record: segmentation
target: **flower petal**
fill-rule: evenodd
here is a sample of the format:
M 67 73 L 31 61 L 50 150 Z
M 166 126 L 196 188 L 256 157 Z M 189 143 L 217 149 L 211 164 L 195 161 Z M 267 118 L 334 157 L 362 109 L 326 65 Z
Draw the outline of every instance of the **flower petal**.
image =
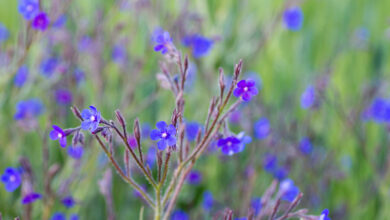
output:
M 57 140 L 58 138 L 59 131 L 58 133 L 56 130 L 52 130 L 49 135 L 52 140 Z
M 150 134 L 150 138 L 155 141 L 155 140 L 159 140 L 161 137 L 161 132 L 159 130 L 155 129 L 153 130 L 152 130 Z
M 81 113 L 82 118 L 85 119 L 90 119 L 91 115 L 92 115 L 91 111 L 88 109 L 84 109 Z
M 237 87 L 242 88 L 246 87 L 247 85 L 245 80 L 242 80 L 237 83 Z
M 167 126 L 166 122 L 164 121 L 160 121 L 156 123 L 156 127 L 160 130 L 162 130 L 166 128 Z
M 166 141 L 168 146 L 172 146 L 176 144 L 176 140 L 175 136 L 170 135 L 168 139 Z
M 86 120 L 81 123 L 81 128 L 84 130 L 89 130 L 90 127 L 92 122 L 88 120 Z
M 163 139 L 159 141 L 158 140 L 157 145 L 159 150 L 164 150 L 167 146 L 167 144 L 165 140 Z
M 251 95 L 247 92 L 248 93 L 244 93 L 242 97 L 243 100 L 245 101 L 249 101 L 251 99 Z
M 235 90 L 234 88 L 233 95 L 236 97 L 240 97 L 242 95 L 243 91 L 241 88 L 236 88 Z
M 167 131 L 171 136 L 175 136 L 176 134 L 176 128 L 171 124 L 170 126 L 169 124 Z
M 60 146 L 64 148 L 64 146 L 65 148 L 67 144 L 66 137 L 63 137 L 59 139 Z

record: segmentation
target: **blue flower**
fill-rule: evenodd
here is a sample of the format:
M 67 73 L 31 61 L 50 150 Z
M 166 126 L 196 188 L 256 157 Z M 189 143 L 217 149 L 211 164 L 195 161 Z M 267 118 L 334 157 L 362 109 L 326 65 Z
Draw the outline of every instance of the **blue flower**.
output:
M 57 213 L 54 213 L 50 219 L 51 220 L 66 220 L 66 218 L 65 214 L 64 214 L 60 212 L 55 212 Z
M 150 135 L 150 133 L 152 129 L 151 130 L 151 125 L 148 123 L 143 123 L 141 126 L 141 136 L 142 138 L 147 137 L 151 136 Z
M 189 122 L 187 123 L 186 124 L 186 132 L 187 138 L 190 142 L 194 141 L 198 133 L 199 129 L 201 129 L 201 125 L 197 122 Z
M 328 209 L 324 209 L 321 214 L 319 220 L 331 220 L 329 216 L 328 217 L 329 213 L 329 210 Z
M 76 214 L 71 214 L 69 218 L 69 220 L 79 220 L 79 216 Z
M 187 213 L 181 210 L 175 210 L 172 214 L 170 220 L 189 220 L 189 217 Z
M 189 184 L 196 185 L 200 184 L 202 180 L 202 175 L 200 171 L 194 170 L 192 171 L 188 174 L 187 180 Z
M 59 64 L 59 59 L 58 59 L 55 57 L 50 57 L 50 58 L 43 60 L 40 65 L 41 74 L 45 76 L 46 77 L 50 77 L 54 72 L 58 66 Z
M 251 207 L 252 207 L 254 211 L 254 215 L 257 216 L 261 210 L 262 209 L 262 205 L 261 198 L 259 197 L 255 197 L 257 198 L 253 198 L 251 201 Z
M 233 220 L 247 220 L 247 217 L 238 217 L 240 218 L 236 218 Z
M 61 201 L 63 205 L 67 208 L 72 208 L 75 204 L 75 199 L 74 201 L 73 197 L 69 196 L 66 197 L 61 200 Z
M 83 154 L 83 150 L 84 151 L 82 146 L 70 146 L 67 150 L 68 155 L 72 158 L 77 160 L 82 158 Z
M 57 89 L 55 92 L 54 97 L 55 95 L 55 100 L 56 100 L 58 104 L 66 105 L 70 105 L 71 104 L 73 99 L 72 92 L 70 90 L 66 89 Z
M 184 46 L 191 48 L 193 56 L 196 58 L 199 58 L 207 55 L 211 49 L 213 45 L 213 40 L 210 39 L 197 34 L 193 35 L 187 36 L 183 39 L 183 41 Z
M 245 133 L 244 132 L 240 132 L 236 137 L 239 139 L 242 144 L 241 143 L 241 147 L 239 151 L 237 152 L 240 152 L 244 150 L 246 145 L 247 144 L 248 144 L 252 142 L 252 138 L 249 136 L 245 135 Z
M 1 183 L 2 181 L 5 186 L 5 188 L 8 192 L 12 192 L 17 189 L 20 185 L 22 181 L 22 178 L 20 173 L 18 169 L 11 167 L 9 167 L 5 169 L 4 173 L 1 177 Z
M 29 118 L 33 118 L 38 116 L 42 114 L 44 110 L 44 107 L 41 101 L 38 99 L 32 98 L 34 99 L 23 100 L 25 101 L 19 101 L 16 106 L 16 112 L 14 116 L 15 121 L 16 120 L 20 120 Z
M 83 71 L 80 69 L 79 68 L 75 68 L 74 73 L 73 71 L 73 76 L 77 84 L 81 83 L 85 78 L 85 76 L 84 71 Z
M 301 97 L 301 106 L 303 109 L 307 109 L 313 107 L 313 106 L 315 102 L 315 88 L 313 86 L 309 85 L 302 94 Z
M 299 144 L 299 148 L 302 153 L 307 155 L 308 153 L 309 155 L 312 151 L 312 147 L 313 149 L 310 139 L 307 137 L 303 137 L 305 138 L 302 138 Z
M 169 32 L 165 31 L 161 28 L 156 28 L 153 33 L 152 35 L 152 39 L 155 43 L 154 51 L 161 51 L 162 55 L 166 53 L 174 47 L 172 43 L 172 39 L 170 36 Z
M 250 79 L 246 80 L 242 80 L 237 83 L 237 88 L 235 88 L 233 92 L 234 96 L 239 97 L 241 97 L 244 101 L 248 101 L 251 100 L 252 97 L 257 95 L 258 93 L 258 91 L 255 85 L 255 81 Z
M 156 148 L 155 146 L 151 146 L 148 150 L 147 154 L 146 155 L 146 163 L 150 166 L 148 167 L 153 167 L 156 161 Z
M 295 186 L 293 181 L 290 179 L 285 179 L 280 183 L 280 187 L 281 199 L 284 200 L 291 202 L 293 201 L 298 194 L 299 192 L 299 188 Z
M 14 78 L 14 84 L 15 86 L 20 88 L 21 87 L 24 85 L 28 77 L 29 73 L 29 72 L 28 68 L 24 65 L 18 69 L 18 70 Z
M 209 191 L 207 191 L 203 193 L 203 202 L 202 206 L 205 211 L 210 211 L 212 209 L 214 202 L 213 196 L 211 192 Z
M 296 7 L 292 7 L 285 10 L 283 14 L 283 21 L 287 29 L 291 30 L 292 31 L 297 31 L 301 29 L 303 22 L 303 13 L 300 7 L 294 6 Z
M 53 125 L 52 127 L 53 129 L 50 133 L 49 135 L 52 140 L 59 140 L 60 146 L 62 147 L 66 147 L 67 143 L 66 138 L 67 135 L 65 131 L 58 126 L 57 125 Z
M 156 123 L 156 125 L 157 129 L 152 130 L 150 136 L 151 139 L 155 141 L 158 140 L 157 145 L 159 150 L 163 150 L 168 146 L 172 146 L 176 144 L 176 129 L 172 124 L 168 126 L 165 121 L 161 121 Z
M 270 154 L 266 154 L 264 160 L 263 159 L 263 164 L 264 170 L 270 173 L 274 172 L 275 169 L 276 171 L 277 165 L 277 160 L 276 156 Z
M 279 180 L 280 181 L 286 178 L 288 174 L 288 170 L 284 167 L 277 167 L 273 172 L 273 174 L 274 178 Z
M 0 22 L 0 44 L 5 41 L 9 38 L 9 32 L 5 26 Z
M 26 20 L 30 20 L 34 18 L 40 11 L 39 6 L 39 1 L 37 0 L 19 0 L 18 9 L 19 13 L 23 15 L 23 16 Z
M 264 117 L 261 117 L 256 123 L 255 121 L 254 128 L 254 134 L 257 139 L 261 139 L 260 140 L 265 138 L 269 135 L 271 131 L 270 124 L 268 119 Z
M 231 136 L 224 139 L 224 138 L 219 139 L 217 144 L 221 149 L 222 153 L 230 156 L 243 150 L 241 141 L 237 138 L 233 136 Z
M 37 200 L 42 198 L 42 195 L 38 193 L 34 192 L 30 193 L 24 196 L 21 202 L 24 205 L 32 203 L 36 201 Z
M 82 118 L 84 119 L 82 123 L 81 124 L 81 128 L 85 130 L 90 130 L 91 132 L 95 131 L 99 124 L 101 120 L 101 115 L 99 111 L 93 106 L 89 106 L 90 109 L 84 109 L 81 114 Z
M 390 122 L 390 103 L 388 100 L 381 98 L 375 98 L 370 106 L 368 110 L 368 114 L 375 122 L 379 123 L 386 122 Z
M 113 61 L 120 64 L 125 62 L 127 58 L 127 54 L 126 49 L 123 45 L 118 44 L 114 46 L 111 53 L 111 57 Z
M 53 27 L 60 28 L 65 24 L 67 20 L 67 16 L 64 14 L 63 14 L 53 23 Z

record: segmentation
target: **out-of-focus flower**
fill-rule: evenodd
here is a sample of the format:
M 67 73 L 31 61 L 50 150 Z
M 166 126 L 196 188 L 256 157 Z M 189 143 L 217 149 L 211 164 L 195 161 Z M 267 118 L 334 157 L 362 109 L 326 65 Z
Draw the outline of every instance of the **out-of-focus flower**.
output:
M 241 151 L 242 149 L 242 145 L 241 141 L 237 138 L 233 136 L 229 136 L 231 137 L 223 138 L 219 139 L 218 142 L 218 147 L 220 147 L 223 154 L 229 155 L 230 156 Z
M 148 123 L 143 123 L 141 126 L 141 136 L 142 138 L 149 137 L 150 135 L 150 133 L 152 129 L 151 130 L 151 125 Z
M 68 105 L 72 103 L 73 97 L 71 91 L 67 89 L 59 89 L 55 91 L 55 99 L 59 104 Z
M 71 214 L 69 218 L 69 220 L 79 220 L 79 216 L 76 214 Z
M 233 220 L 247 220 L 247 217 L 238 217 L 240 218 L 236 218 Z
M 76 203 L 72 196 L 68 196 L 64 198 L 61 200 L 61 203 L 67 208 L 72 208 L 75 204 Z
M 14 78 L 14 84 L 15 86 L 20 88 L 21 87 L 24 85 L 28 77 L 29 73 L 28 68 L 24 65 L 22 65 L 18 70 Z
M 60 126 L 54 125 L 52 126 L 53 130 L 52 130 L 49 135 L 52 140 L 59 140 L 60 146 L 62 147 L 66 147 L 67 143 L 66 138 L 67 135 L 64 130 L 59 127 Z
M 2 176 L 1 177 L 1 183 L 2 181 L 5 186 L 5 188 L 8 192 L 12 192 L 17 189 L 20 185 L 22 181 L 22 178 L 18 169 L 11 167 L 7 167 L 9 168 L 6 168 Z
M 237 88 L 235 88 L 233 92 L 234 96 L 239 97 L 241 97 L 244 101 L 248 101 L 251 100 L 252 97 L 257 95 L 258 93 L 258 91 L 255 85 L 255 81 L 250 79 L 246 80 L 242 80 L 237 83 Z
M 245 135 L 245 132 L 240 132 L 236 137 L 240 140 L 241 144 L 241 147 L 238 152 L 242 152 L 245 148 L 246 144 L 248 144 L 252 142 L 252 138 L 249 136 Z
M 198 133 L 199 129 L 201 129 L 201 125 L 197 122 L 187 122 L 186 125 L 186 131 L 187 139 L 190 141 L 194 141 Z
M 114 46 L 111 53 L 111 57 L 113 61 L 120 64 L 124 63 L 127 59 L 127 55 L 126 48 L 122 45 L 118 44 Z
M 212 209 L 214 202 L 213 196 L 211 192 L 209 191 L 207 191 L 203 193 L 203 201 L 202 206 L 205 211 L 210 211 Z
M 99 124 L 101 120 L 101 115 L 99 111 L 93 106 L 89 106 L 90 109 L 84 109 L 81 113 L 82 118 L 84 119 L 82 123 L 81 124 L 81 128 L 85 130 L 90 130 L 91 132 L 95 131 Z
M 163 150 L 168 146 L 172 146 L 176 144 L 176 129 L 172 124 L 168 126 L 165 121 L 161 121 L 156 123 L 156 125 L 157 129 L 152 130 L 150 136 L 151 140 L 157 141 L 158 139 L 157 145 L 159 150 Z
M 5 26 L 0 22 L 0 44 L 5 41 L 9 38 L 9 32 Z
M 38 193 L 34 192 L 30 193 L 24 196 L 21 203 L 24 205 L 32 203 L 42 198 L 42 195 Z
M 240 110 L 236 110 L 234 111 L 230 114 L 229 121 L 230 123 L 237 124 L 241 121 L 241 116 L 242 114 Z
M 92 45 L 93 45 L 93 41 L 92 38 L 86 35 L 85 35 L 81 37 L 78 43 L 78 50 L 82 52 L 84 52 L 90 49 L 91 49 Z
M 375 98 L 371 104 L 366 111 L 366 117 L 369 119 L 371 119 L 377 123 L 390 122 L 390 101 L 387 100 L 383 98 Z
M 128 139 L 128 143 L 131 148 L 133 149 L 137 147 L 137 141 L 135 137 L 134 136 L 130 136 Z
M 53 24 L 52 26 L 57 28 L 61 28 L 65 24 L 67 20 L 67 16 L 64 14 L 62 14 Z
M 148 167 L 153 167 L 155 163 L 156 159 L 156 148 L 155 146 L 151 146 L 148 150 L 147 154 L 146 155 L 146 163 L 150 166 Z
M 299 192 L 299 188 L 295 186 L 293 181 L 290 179 L 284 179 L 280 184 L 280 189 L 281 199 L 284 200 L 291 202 L 293 201 L 298 194 Z
M 195 58 L 199 58 L 208 55 L 212 47 L 214 42 L 210 39 L 205 37 L 198 34 L 193 34 L 195 35 L 191 35 L 184 37 L 183 42 L 184 46 L 191 48 L 192 53 Z
M 39 1 L 37 0 L 19 0 L 18 5 L 18 9 L 19 13 L 23 15 L 23 16 L 26 20 L 30 20 L 34 18 L 39 12 L 40 11 L 39 6 Z
M 172 38 L 170 36 L 169 32 L 166 31 L 161 28 L 156 28 L 153 33 L 152 36 L 152 40 L 154 41 L 155 45 L 154 50 L 158 52 L 159 51 L 161 51 L 162 54 L 166 54 L 169 50 L 174 49 L 174 46 L 172 42 Z
M 280 181 L 286 178 L 288 174 L 288 170 L 284 167 L 277 167 L 273 172 L 273 174 L 274 178 L 279 180 Z
M 262 139 L 266 138 L 270 133 L 271 131 L 270 124 L 268 119 L 264 117 L 262 117 L 257 121 L 255 122 L 254 127 L 254 134 L 256 138 L 261 140 Z
M 192 171 L 188 174 L 187 180 L 189 184 L 196 185 L 200 184 L 202 180 L 202 175 L 200 171 L 194 170 Z
M 23 100 L 25 101 L 19 101 L 16 106 L 16 114 L 15 112 L 14 119 L 16 120 L 20 120 L 30 118 L 34 118 L 42 114 L 44 110 L 44 107 L 41 101 L 38 99 L 32 98 L 34 99 Z
M 68 146 L 67 152 L 70 157 L 77 160 L 82 158 L 84 150 L 82 146 L 70 146 L 69 148 Z
M 297 31 L 301 29 L 303 22 L 303 17 L 304 19 L 303 13 L 300 7 L 296 6 L 295 6 L 285 10 L 283 14 L 283 21 L 286 28 L 292 31 Z
M 175 210 L 172 214 L 170 220 L 189 220 L 189 217 L 187 213 L 181 210 Z
M 84 70 L 83 72 L 81 69 L 77 68 L 76 67 L 73 73 L 73 76 L 77 84 L 80 84 L 85 78 Z
M 257 198 L 253 198 L 251 201 L 251 207 L 253 208 L 254 212 L 255 217 L 257 215 L 258 215 L 262 208 L 262 204 L 261 199 L 260 197 L 255 197 Z
M 316 94 L 315 95 L 315 90 L 314 86 L 310 85 L 309 85 L 302 94 L 301 97 L 301 106 L 303 109 L 307 109 L 313 107 L 313 106 L 315 102 Z
M 263 163 L 264 170 L 265 170 L 270 173 L 274 172 L 275 169 L 276 171 L 277 165 L 277 160 L 276 156 L 275 156 L 271 154 L 266 154 L 264 158 Z
M 45 12 L 42 12 L 35 16 L 32 22 L 32 28 L 37 29 L 35 30 L 45 31 L 49 25 L 50 21 L 49 22 L 49 18 Z
M 299 144 L 299 148 L 302 153 L 307 155 L 308 153 L 309 155 L 312 151 L 312 147 L 313 149 L 310 139 L 307 137 L 303 137 L 305 138 L 302 138 Z
M 66 220 L 66 218 L 65 214 L 64 214 L 60 212 L 55 212 L 57 213 L 54 213 L 50 219 L 51 220 Z
M 49 57 L 51 58 L 46 59 L 41 62 L 40 67 L 41 74 L 47 77 L 49 77 L 54 73 L 57 68 L 59 64 L 59 62 L 58 58 L 54 57 Z
M 328 209 L 324 209 L 321 214 L 319 220 L 331 220 L 329 216 L 329 210 Z

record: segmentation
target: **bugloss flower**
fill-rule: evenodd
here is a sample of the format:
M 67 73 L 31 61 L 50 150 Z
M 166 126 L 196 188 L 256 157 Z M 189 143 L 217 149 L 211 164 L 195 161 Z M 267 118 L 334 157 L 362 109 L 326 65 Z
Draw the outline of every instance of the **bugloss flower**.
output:
M 271 131 L 270 124 L 268 119 L 264 117 L 262 117 L 257 121 L 255 122 L 254 127 L 254 134 L 256 138 L 261 140 L 262 139 L 266 138 L 270 133 Z
M 194 170 L 190 172 L 187 178 L 188 183 L 193 185 L 197 185 L 201 183 L 202 179 L 202 175 L 201 172 Z
M 161 28 L 156 28 L 153 33 L 152 38 L 155 44 L 154 50 L 158 52 L 159 50 L 163 54 L 167 53 L 171 48 L 175 48 L 174 47 L 172 43 L 172 39 L 170 36 L 169 32 L 165 31 Z
M 44 12 L 42 12 L 35 16 L 32 22 L 32 28 L 37 29 L 35 30 L 45 31 L 49 25 L 49 19 L 46 13 Z
M 73 97 L 71 91 L 67 89 L 60 89 L 56 90 L 54 95 L 56 100 L 58 104 L 68 105 L 72 103 Z
M 69 196 L 66 197 L 61 200 L 61 203 L 67 208 L 72 208 L 75 204 L 75 199 L 74 201 L 73 197 Z
M 313 107 L 313 104 L 314 106 L 316 96 L 315 95 L 315 88 L 313 86 L 309 85 L 302 94 L 301 97 L 301 106 L 303 109 L 307 109 Z
M 274 178 L 279 180 L 280 181 L 286 178 L 288 174 L 288 170 L 284 167 L 278 167 L 273 171 L 272 175 L 273 173 Z
M 159 150 L 163 150 L 168 146 L 172 146 L 176 144 L 176 129 L 172 124 L 168 126 L 165 121 L 161 121 L 156 123 L 156 125 L 157 129 L 152 130 L 150 136 L 151 140 L 157 141 L 158 139 L 157 145 Z
M 203 202 L 202 206 L 205 211 L 210 211 L 212 209 L 214 202 L 213 196 L 211 192 L 209 191 L 207 191 L 203 193 Z
M 67 152 L 70 157 L 77 160 L 82 158 L 83 154 L 83 150 L 84 151 L 82 146 L 70 146 L 69 148 L 68 146 Z
M 183 41 L 184 46 L 191 48 L 193 56 L 196 58 L 199 58 L 207 55 L 211 49 L 213 45 L 213 40 L 207 38 L 197 34 L 193 35 L 187 36 L 183 39 Z
M 292 7 L 285 10 L 283 14 L 283 21 L 286 28 L 292 31 L 297 31 L 301 29 L 303 22 L 303 13 L 300 7 L 294 6 L 296 7 Z
M 199 129 L 201 129 L 201 125 L 197 122 L 189 122 L 187 123 L 186 124 L 186 131 L 187 139 L 190 141 L 194 141 L 198 133 Z
M 0 44 L 5 41 L 9 38 L 9 33 L 6 27 L 0 22 Z
M 299 191 L 298 187 L 295 186 L 293 181 L 290 179 L 284 179 L 280 184 L 280 190 L 279 188 L 281 195 L 281 199 L 284 200 L 291 202 L 294 200 L 297 195 L 298 195 Z
M 125 62 L 127 58 L 127 54 L 126 49 L 123 45 L 118 44 L 114 46 L 111 53 L 111 57 L 113 61 L 120 64 Z
M 189 220 L 189 217 L 187 213 L 181 210 L 175 210 L 172 214 L 170 220 Z
M 375 98 L 371 104 L 365 111 L 365 115 L 366 119 L 371 119 L 375 122 L 377 123 L 390 122 L 390 101 L 387 100 L 383 98 Z
M 76 214 L 71 214 L 69 218 L 69 220 L 79 220 L 79 216 Z
M 81 128 L 85 130 L 90 130 L 91 132 L 95 131 L 99 124 L 101 119 L 101 115 L 99 111 L 93 106 L 89 106 L 90 109 L 84 109 L 81 114 L 82 118 L 84 119 L 82 123 L 81 124 Z
M 146 155 L 146 163 L 150 166 L 148 167 L 153 167 L 155 163 L 156 159 L 156 148 L 155 146 L 151 146 L 148 150 L 147 154 Z
M 73 76 L 77 84 L 79 84 L 84 81 L 85 77 L 84 71 L 78 68 L 75 68 L 74 73 L 73 71 Z
M 255 216 L 258 215 L 262 208 L 262 204 L 261 199 L 260 197 L 255 197 L 257 198 L 253 198 L 251 201 L 251 207 L 254 211 L 254 214 Z
M 299 148 L 302 153 L 308 155 L 306 154 L 310 154 L 312 151 L 312 145 L 310 139 L 308 137 L 304 137 L 304 139 L 303 137 L 299 144 Z
M 25 101 L 19 101 L 16 106 L 16 112 L 14 116 L 15 121 L 16 120 L 20 120 L 30 118 L 34 118 L 42 114 L 44 110 L 44 108 L 42 102 L 38 99 L 32 98 L 34 99 L 23 100 Z
M 54 72 L 57 68 L 59 64 L 59 59 L 55 57 L 51 57 L 47 59 L 46 59 L 41 62 L 40 67 L 41 74 L 45 76 L 46 77 L 50 77 Z
M 319 220 L 331 220 L 329 216 L 328 217 L 329 213 L 329 211 L 330 210 L 327 209 L 323 210 L 320 216 Z
M 58 126 L 57 125 L 53 125 L 52 127 L 53 129 L 50 133 L 49 135 L 52 140 L 59 140 L 60 146 L 62 147 L 66 147 L 67 143 L 66 138 L 67 135 L 65 131 Z
M 277 160 L 276 156 L 270 154 L 266 154 L 263 161 L 263 166 L 264 170 L 270 173 L 274 172 L 275 169 L 276 171 L 277 165 Z
M 31 192 L 33 193 L 30 193 L 23 197 L 22 202 L 20 202 L 24 205 L 32 203 L 36 201 L 37 200 L 42 198 L 42 195 L 38 193 L 34 192 Z
M 24 85 L 28 77 L 29 73 L 28 68 L 24 65 L 20 67 L 17 72 L 14 78 L 14 84 L 15 86 L 20 88 L 21 87 Z
M 251 100 L 252 97 L 257 95 L 258 93 L 258 91 L 255 85 L 255 81 L 250 79 L 246 80 L 242 80 L 237 83 L 237 88 L 235 88 L 233 92 L 234 96 L 239 97 L 241 97 L 244 101 L 248 101 Z
M 241 151 L 242 151 L 242 146 L 243 148 L 241 141 L 237 138 L 233 136 L 229 136 L 231 137 L 223 138 L 219 139 L 218 142 L 218 147 L 220 147 L 223 154 L 225 154 L 230 156 Z
M 50 219 L 51 220 L 66 220 L 66 218 L 65 214 L 64 214 L 60 212 L 55 212 L 57 213 L 54 213 Z
M 22 181 L 22 178 L 20 173 L 18 169 L 11 167 L 9 167 L 5 169 L 4 173 L 1 177 L 1 183 L 2 181 L 5 186 L 5 188 L 8 192 L 12 192 L 17 189 L 20 185 Z
M 20 14 L 24 15 L 23 16 L 26 20 L 30 20 L 34 18 L 39 12 L 40 11 L 39 6 L 39 0 L 19 0 L 18 6 L 18 10 Z

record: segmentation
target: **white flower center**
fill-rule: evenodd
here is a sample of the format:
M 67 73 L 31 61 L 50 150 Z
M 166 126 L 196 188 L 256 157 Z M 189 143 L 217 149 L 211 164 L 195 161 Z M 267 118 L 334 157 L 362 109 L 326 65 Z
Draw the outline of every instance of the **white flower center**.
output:
M 90 119 L 91 121 L 95 121 L 95 116 L 91 116 Z
M 33 6 L 29 4 L 26 8 L 27 11 L 32 11 L 33 10 Z
M 230 146 L 232 145 L 232 142 L 228 141 L 230 142 L 227 142 L 227 145 Z
M 58 137 L 61 138 L 64 136 L 60 133 L 58 133 Z
M 244 90 L 245 92 L 248 91 L 249 88 L 248 87 L 244 87 Z
M 162 135 L 162 139 L 163 138 L 167 137 L 168 134 L 165 132 L 163 133 L 162 133 L 161 137 Z
M 14 182 L 16 179 L 17 178 L 13 175 L 12 174 L 9 178 L 10 182 Z

